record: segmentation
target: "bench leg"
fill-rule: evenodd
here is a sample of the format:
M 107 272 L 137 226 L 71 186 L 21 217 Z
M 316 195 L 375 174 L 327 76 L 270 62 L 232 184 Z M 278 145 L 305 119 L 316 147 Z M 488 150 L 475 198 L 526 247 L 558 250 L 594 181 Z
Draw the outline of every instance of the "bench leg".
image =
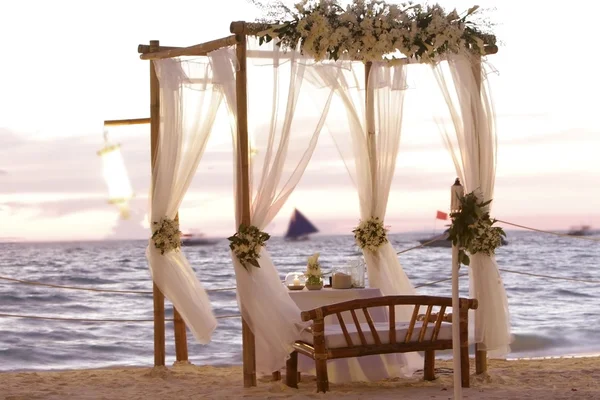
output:
M 315 361 L 317 380 L 317 392 L 321 392 L 325 393 L 329 390 L 329 386 L 327 368 L 327 359 L 325 358 L 323 359 L 316 359 Z M 320 356 L 317 353 L 316 356 Z
M 295 351 L 290 354 L 290 358 L 286 362 L 286 385 L 293 388 L 298 388 L 298 378 L 299 374 L 297 371 L 297 363 L 298 353 Z
M 460 353 L 461 363 L 461 381 L 462 387 L 466 388 L 470 388 L 470 368 L 469 353 L 468 342 L 467 345 L 461 345 Z
M 433 350 L 426 350 L 425 352 L 424 365 L 424 380 L 431 381 L 435 380 L 435 371 L 434 373 L 435 365 L 435 351 Z
M 279 371 L 277 371 L 272 373 L 272 380 L 275 381 L 280 381 L 281 379 L 281 372 Z

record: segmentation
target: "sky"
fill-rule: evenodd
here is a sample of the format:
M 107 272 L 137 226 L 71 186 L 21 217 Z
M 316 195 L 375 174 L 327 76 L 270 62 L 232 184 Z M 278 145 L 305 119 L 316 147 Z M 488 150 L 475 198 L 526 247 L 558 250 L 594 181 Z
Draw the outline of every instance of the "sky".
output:
M 0 42 L 2 49 L 0 76 L 0 239 L 37 241 L 58 240 L 94 240 L 108 238 L 147 238 L 149 234 L 146 218 L 150 177 L 148 125 L 110 129 L 110 139 L 120 145 L 135 193 L 130 220 L 120 220 L 117 208 L 107 202 L 107 188 L 102 178 L 101 161 L 96 153 L 103 145 L 103 120 L 149 117 L 149 62 L 138 59 L 137 46 L 158 38 L 162 45 L 188 46 L 228 35 L 231 20 L 254 20 L 261 12 L 244 0 L 169 0 L 42 1 L 0 1 Z M 542 229 L 565 229 L 582 223 L 600 227 L 600 125 L 597 108 L 600 83 L 597 74 L 598 56 L 593 47 L 600 4 L 592 0 L 581 1 L 567 8 L 539 0 L 481 1 L 476 3 L 484 8 L 497 7 L 487 14 L 497 25 L 494 29 L 501 42 L 499 53 L 487 59 L 499 73 L 490 77 L 497 116 L 499 145 L 493 217 Z M 435 211 L 448 209 L 450 187 L 456 175 L 451 159 L 430 119 L 419 117 L 428 109 L 427 96 L 440 96 L 432 77 L 413 81 L 409 74 L 409 84 L 416 94 L 409 93 L 395 179 L 392 185 L 386 220 L 392 232 L 433 231 Z M 294 206 L 301 210 L 325 234 L 349 233 L 359 220 L 357 193 L 330 138 L 324 133 L 300 185 L 267 230 L 276 235 L 284 233 Z M 233 215 L 233 169 L 230 142 L 214 135 L 180 210 L 181 230 L 198 230 L 210 236 L 227 236 L 235 230 Z M 466 10 L 474 2 L 442 0 L 441 6 Z

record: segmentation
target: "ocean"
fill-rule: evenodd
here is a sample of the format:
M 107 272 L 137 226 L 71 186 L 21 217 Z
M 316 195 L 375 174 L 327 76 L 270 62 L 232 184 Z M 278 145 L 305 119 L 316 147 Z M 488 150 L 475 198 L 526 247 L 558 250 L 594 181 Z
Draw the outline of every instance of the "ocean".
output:
M 153 364 L 153 322 L 104 323 L 12 318 L 0 316 L 0 370 L 44 370 L 132 365 L 148 366 Z M 552 279 L 502 272 L 509 299 L 512 330 L 515 338 L 509 358 L 538 357 L 600 353 L 600 284 Z M 52 284 L 105 289 L 150 291 L 152 287 L 145 254 L 146 241 L 107 241 L 101 242 L 37 243 L 0 243 L 0 276 Z M 0 280 L 0 313 L 73 318 L 118 319 L 153 319 L 152 295 L 106 293 L 35 286 Z M 508 231 L 509 245 L 496 250 L 499 267 L 515 271 L 600 282 L 600 243 L 533 232 Z M 282 280 L 288 272 L 304 270 L 307 256 L 319 251 L 324 272 L 344 265 L 358 256 L 351 236 L 314 236 L 311 241 L 292 243 L 274 237 L 267 243 Z M 189 359 L 196 365 L 224 365 L 241 364 L 241 322 L 239 318 L 219 319 L 219 325 L 209 346 L 198 345 L 188 333 Z M 226 238 L 215 245 L 204 247 L 187 247 L 183 249 L 206 289 L 234 287 L 235 283 Z M 402 254 L 399 259 L 414 285 L 419 285 L 451 276 L 450 250 L 446 248 L 420 248 Z M 223 291 L 210 293 L 215 316 L 238 314 L 235 291 Z M 430 236 L 416 233 L 390 234 L 390 240 L 398 251 L 418 245 L 417 239 Z M 451 283 L 447 281 L 418 289 L 420 294 L 451 296 Z M 172 323 L 167 323 L 167 366 L 175 361 Z M 461 281 L 461 296 L 468 296 L 468 281 L 465 276 Z M 172 306 L 166 301 L 167 317 L 172 317 Z

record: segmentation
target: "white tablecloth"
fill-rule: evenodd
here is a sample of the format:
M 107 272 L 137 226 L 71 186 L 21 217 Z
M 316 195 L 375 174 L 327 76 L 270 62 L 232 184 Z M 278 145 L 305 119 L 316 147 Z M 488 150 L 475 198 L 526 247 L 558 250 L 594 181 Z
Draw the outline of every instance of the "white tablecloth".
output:
M 328 373 L 329 381 L 333 383 L 340 383 L 354 381 L 375 381 L 392 377 L 410 375 L 411 371 L 404 369 L 406 355 L 400 354 L 391 354 L 387 355 L 376 355 L 332 360 L 328 361 Z M 305 289 L 301 291 L 289 291 L 290 296 L 302 311 L 306 311 L 322 306 L 357 299 L 377 297 L 383 296 L 380 289 L 373 288 L 357 289 L 337 289 L 323 288 L 322 290 L 312 291 Z M 314 360 L 300 354 L 298 358 L 298 370 L 315 376 Z M 373 308 L 368 310 L 375 322 L 387 322 L 387 315 L 384 309 L 377 309 Z M 336 316 L 328 316 L 325 320 L 325 324 L 339 324 Z M 353 324 L 351 314 L 343 315 L 344 321 Z M 360 321 L 365 320 L 361 313 L 357 313 Z M 413 356 L 421 357 L 414 352 Z

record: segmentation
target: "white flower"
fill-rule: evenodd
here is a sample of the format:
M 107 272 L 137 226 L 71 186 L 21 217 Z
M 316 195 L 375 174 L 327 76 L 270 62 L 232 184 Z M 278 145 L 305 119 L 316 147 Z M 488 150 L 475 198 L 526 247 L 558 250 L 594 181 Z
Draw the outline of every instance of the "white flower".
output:
M 156 248 L 160 250 L 162 255 L 163 253 L 171 251 L 177 251 L 181 245 L 181 233 L 179 230 L 179 221 L 164 217 L 158 222 L 153 222 L 153 234 L 151 238 Z

